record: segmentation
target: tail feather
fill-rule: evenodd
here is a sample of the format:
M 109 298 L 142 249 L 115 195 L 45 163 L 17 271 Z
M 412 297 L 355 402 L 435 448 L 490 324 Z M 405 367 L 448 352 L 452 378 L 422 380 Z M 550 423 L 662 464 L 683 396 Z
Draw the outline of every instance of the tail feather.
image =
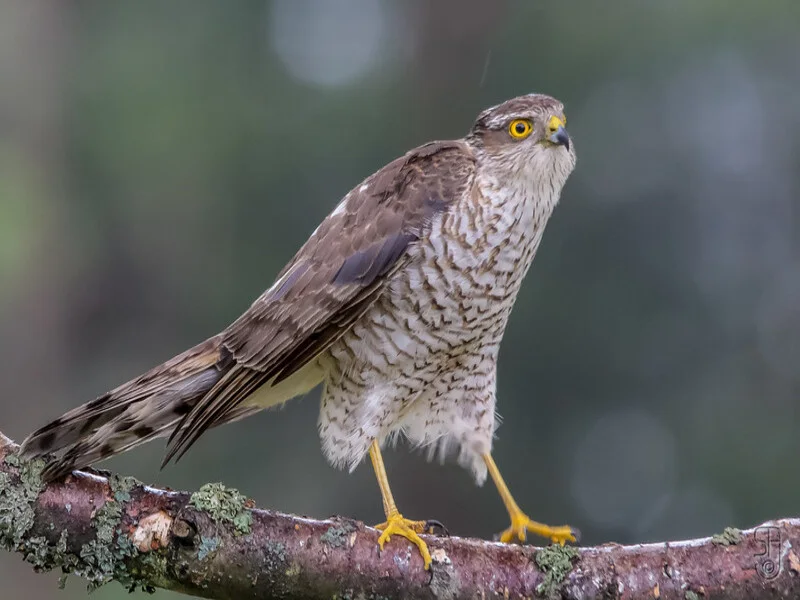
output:
M 221 378 L 229 366 L 222 358 L 219 340 L 216 336 L 208 340 L 104 395 L 69 412 L 33 433 L 22 444 L 22 453 L 29 457 L 56 453 L 56 457 L 46 466 L 43 476 L 46 480 L 56 479 L 76 468 L 80 468 L 130 449 L 157 437 L 168 435 L 180 421 Z

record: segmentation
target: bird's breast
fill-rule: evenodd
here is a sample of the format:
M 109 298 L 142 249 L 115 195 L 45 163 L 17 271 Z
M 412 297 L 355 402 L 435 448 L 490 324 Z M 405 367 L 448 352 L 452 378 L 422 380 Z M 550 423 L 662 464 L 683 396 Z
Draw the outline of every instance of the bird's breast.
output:
M 447 370 L 448 361 L 499 343 L 522 280 L 533 258 L 550 211 L 535 198 L 526 197 L 527 189 L 513 193 L 506 190 L 501 193 L 465 199 L 433 220 L 429 230 L 411 250 L 408 265 L 396 273 L 380 298 L 343 338 L 341 343 L 349 349 L 339 353 L 341 359 L 381 366 L 379 371 L 389 373 L 418 372 L 427 365 L 436 364 Z
M 507 188 L 491 195 L 478 194 L 464 200 L 432 223 L 430 231 L 413 251 L 411 264 L 390 286 L 386 299 L 386 307 L 405 315 L 406 319 L 445 339 L 449 347 L 489 339 L 498 342 L 523 279 L 531 263 L 552 208 L 534 196 L 534 190 Z

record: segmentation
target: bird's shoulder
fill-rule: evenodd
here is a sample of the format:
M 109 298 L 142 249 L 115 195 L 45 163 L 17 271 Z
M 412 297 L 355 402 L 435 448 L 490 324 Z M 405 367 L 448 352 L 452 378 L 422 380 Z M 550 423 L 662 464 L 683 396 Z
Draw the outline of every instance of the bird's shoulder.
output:
M 348 253 L 353 254 L 387 237 L 400 236 L 408 238 L 417 237 L 431 217 L 453 206 L 473 185 L 476 162 L 474 154 L 469 145 L 460 140 L 430 142 L 413 149 L 392 161 L 352 188 L 315 231 L 304 246 L 278 276 L 284 275 L 300 260 L 345 260 Z
M 222 335 L 223 345 L 238 363 L 269 373 L 290 373 L 342 335 L 378 296 L 384 285 L 407 260 L 409 247 L 422 237 L 434 216 L 447 210 L 470 190 L 474 180 L 475 158 L 469 146 L 461 141 L 442 141 L 425 144 L 408 152 L 380 169 L 350 191 L 320 225 L 281 272 L 272 286 L 238 319 Z

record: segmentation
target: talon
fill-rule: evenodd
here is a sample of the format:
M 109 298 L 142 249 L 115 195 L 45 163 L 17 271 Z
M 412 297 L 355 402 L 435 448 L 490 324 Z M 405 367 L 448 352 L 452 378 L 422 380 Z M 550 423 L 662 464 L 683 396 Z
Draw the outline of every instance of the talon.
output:
M 572 539 L 567 541 L 573 541 L 571 542 L 579 543 L 581 540 L 581 535 L 582 535 L 579 529 L 575 527 L 570 527 L 570 531 L 572 536 Z
M 504 543 L 509 543 L 516 539 L 521 542 L 525 542 L 529 532 L 541 537 L 548 538 L 552 542 L 563 546 L 567 542 L 577 542 L 580 535 L 579 531 L 569 526 L 560 526 L 554 527 L 542 524 L 532 520 L 522 512 L 512 515 L 511 520 L 511 526 L 502 533 L 499 540 Z
M 449 537 L 450 535 L 448 530 L 439 520 L 430 519 L 425 521 L 424 528 L 424 532 L 431 535 Z
M 424 568 L 428 570 L 432 561 L 431 556 L 426 543 L 417 534 L 425 532 L 428 521 L 414 521 L 406 519 L 398 513 L 387 516 L 387 521 L 374 527 L 382 531 L 378 541 L 379 548 L 383 550 L 386 542 L 391 540 L 391 535 L 397 535 L 405 538 L 415 545 L 419 550 L 424 562 Z
M 579 531 L 568 526 L 552 527 L 532 520 L 522 512 L 514 500 L 491 455 L 489 453 L 482 455 L 487 469 L 499 491 L 511 519 L 511 526 L 500 534 L 500 542 L 509 543 L 515 538 L 522 542 L 526 540 L 528 532 L 545 538 L 549 538 L 553 543 L 557 543 L 563 546 L 567 541 L 576 542 L 580 535 Z

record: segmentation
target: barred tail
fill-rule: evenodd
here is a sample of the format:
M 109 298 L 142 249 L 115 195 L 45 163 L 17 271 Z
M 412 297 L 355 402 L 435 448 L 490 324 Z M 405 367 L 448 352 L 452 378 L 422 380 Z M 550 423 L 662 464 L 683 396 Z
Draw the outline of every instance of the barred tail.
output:
M 229 361 L 223 359 L 219 337 L 214 337 L 154 368 L 137 378 L 94 400 L 72 410 L 31 434 L 22 444 L 22 453 L 30 458 L 51 453 L 57 454 L 46 467 L 43 473 L 44 480 L 56 479 L 76 469 L 123 452 L 157 437 L 169 435 L 179 422 L 220 379 L 230 367 Z

